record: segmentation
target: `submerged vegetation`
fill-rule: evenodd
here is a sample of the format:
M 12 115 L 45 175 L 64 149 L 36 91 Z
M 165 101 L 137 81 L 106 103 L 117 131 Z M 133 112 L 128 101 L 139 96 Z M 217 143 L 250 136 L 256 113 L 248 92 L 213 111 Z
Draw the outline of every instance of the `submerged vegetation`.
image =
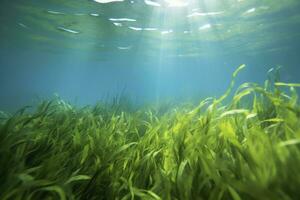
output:
M 46 101 L 40 104 L 34 113 L 26 112 L 24 108 L 11 117 L 3 114 L 0 125 L 0 199 L 111 199 L 146 199 L 163 200 L 230 199 L 237 200 L 244 199 L 279 200 L 300 199 L 300 109 L 296 89 L 300 84 L 287 84 L 275 79 L 266 80 L 264 87 L 253 83 L 244 83 L 231 95 L 235 78 L 244 65 L 233 74 L 233 81 L 228 91 L 220 99 L 209 98 L 201 102 L 196 106 L 181 106 L 165 109 L 153 109 L 126 110 L 115 105 L 110 107 L 98 105 L 94 107 L 76 108 L 60 100 Z M 224 99 L 233 98 L 225 104 Z

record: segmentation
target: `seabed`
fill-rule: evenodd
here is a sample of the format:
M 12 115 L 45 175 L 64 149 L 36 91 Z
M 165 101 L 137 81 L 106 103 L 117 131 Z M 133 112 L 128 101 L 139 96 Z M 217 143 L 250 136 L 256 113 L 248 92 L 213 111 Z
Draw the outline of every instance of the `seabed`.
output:
M 0 126 L 0 199 L 26 199 L 30 200 L 55 199 L 65 200 L 70 199 L 109 199 L 124 200 L 128 199 L 163 200 L 229 200 L 251 199 L 268 200 L 283 200 L 300 199 L 300 108 L 296 88 L 300 84 L 289 84 L 268 79 L 263 86 L 252 83 L 244 83 L 232 94 L 235 78 L 245 65 L 241 65 L 233 75 L 232 83 L 227 92 L 219 98 L 209 98 L 192 107 L 188 105 L 166 108 L 146 107 L 133 111 L 117 105 L 111 106 L 99 104 L 93 107 L 77 108 L 59 99 L 41 102 L 34 112 L 28 112 L 25 108 L 13 115 L 2 114 Z

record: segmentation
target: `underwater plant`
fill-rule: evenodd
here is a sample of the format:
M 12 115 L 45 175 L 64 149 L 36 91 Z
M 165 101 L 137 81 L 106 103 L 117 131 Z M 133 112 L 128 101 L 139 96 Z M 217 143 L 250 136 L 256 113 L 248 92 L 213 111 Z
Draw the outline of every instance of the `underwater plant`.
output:
M 117 105 L 110 106 L 98 104 L 94 107 L 77 108 L 59 99 L 42 102 L 33 113 L 27 112 L 25 107 L 12 116 L 4 115 L 0 120 L 0 199 L 6 200 L 13 199 L 64 199 L 111 199 L 124 200 L 128 199 L 179 200 L 216 200 L 234 199 L 288 200 L 300 198 L 300 108 L 296 88 L 300 85 L 283 83 L 273 79 L 266 80 L 264 87 L 254 83 L 245 83 L 239 86 L 235 93 L 231 96 L 235 78 L 246 65 L 242 65 L 234 72 L 230 87 L 221 98 L 207 98 L 192 108 L 188 106 L 179 106 L 166 109 L 144 108 L 136 110 L 126 109 Z M 224 99 L 232 99 L 225 104 Z

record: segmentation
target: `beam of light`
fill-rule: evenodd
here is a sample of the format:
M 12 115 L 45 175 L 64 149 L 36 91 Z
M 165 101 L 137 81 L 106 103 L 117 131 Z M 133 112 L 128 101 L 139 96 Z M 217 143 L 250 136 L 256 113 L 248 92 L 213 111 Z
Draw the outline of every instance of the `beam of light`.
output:
M 162 85 L 165 82 L 164 75 L 168 74 L 173 70 L 171 63 L 175 64 L 180 57 L 190 56 L 197 57 L 196 62 L 200 62 L 203 57 L 198 56 L 213 48 L 208 43 L 206 39 L 210 34 L 214 34 L 218 37 L 215 27 L 217 26 L 218 20 L 215 16 L 223 15 L 227 11 L 220 9 L 223 1 L 217 0 L 144 0 L 146 6 L 152 7 L 152 13 L 149 24 L 129 27 L 128 28 L 134 31 L 144 31 L 146 30 L 145 26 L 152 27 L 157 31 L 156 37 L 160 40 L 159 45 L 156 46 L 157 50 L 155 54 L 157 62 L 156 69 L 155 90 L 156 102 L 159 102 L 163 96 Z M 195 42 L 191 43 L 192 38 Z

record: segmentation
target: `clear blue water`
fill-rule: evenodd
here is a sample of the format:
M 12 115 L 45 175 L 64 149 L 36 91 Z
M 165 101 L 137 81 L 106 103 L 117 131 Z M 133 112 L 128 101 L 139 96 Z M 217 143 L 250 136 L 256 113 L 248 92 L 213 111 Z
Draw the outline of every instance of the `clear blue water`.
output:
M 267 78 L 267 72 L 271 67 L 282 66 L 281 79 L 285 82 L 300 82 L 299 56 L 300 48 L 300 0 L 192 0 L 188 1 L 146 0 L 119 1 L 99 0 L 47 0 L 43 1 L 33 0 L 2 0 L 0 10 L 0 46 L 0 110 L 13 111 L 25 105 L 32 105 L 41 99 L 51 98 L 57 94 L 63 99 L 77 105 L 89 105 L 101 100 L 108 100 L 120 94 L 127 96 L 135 103 L 174 101 L 195 101 L 210 96 L 219 96 L 225 91 L 235 68 L 241 64 L 247 64 L 247 69 L 238 76 L 237 84 L 251 81 L 261 83 Z

